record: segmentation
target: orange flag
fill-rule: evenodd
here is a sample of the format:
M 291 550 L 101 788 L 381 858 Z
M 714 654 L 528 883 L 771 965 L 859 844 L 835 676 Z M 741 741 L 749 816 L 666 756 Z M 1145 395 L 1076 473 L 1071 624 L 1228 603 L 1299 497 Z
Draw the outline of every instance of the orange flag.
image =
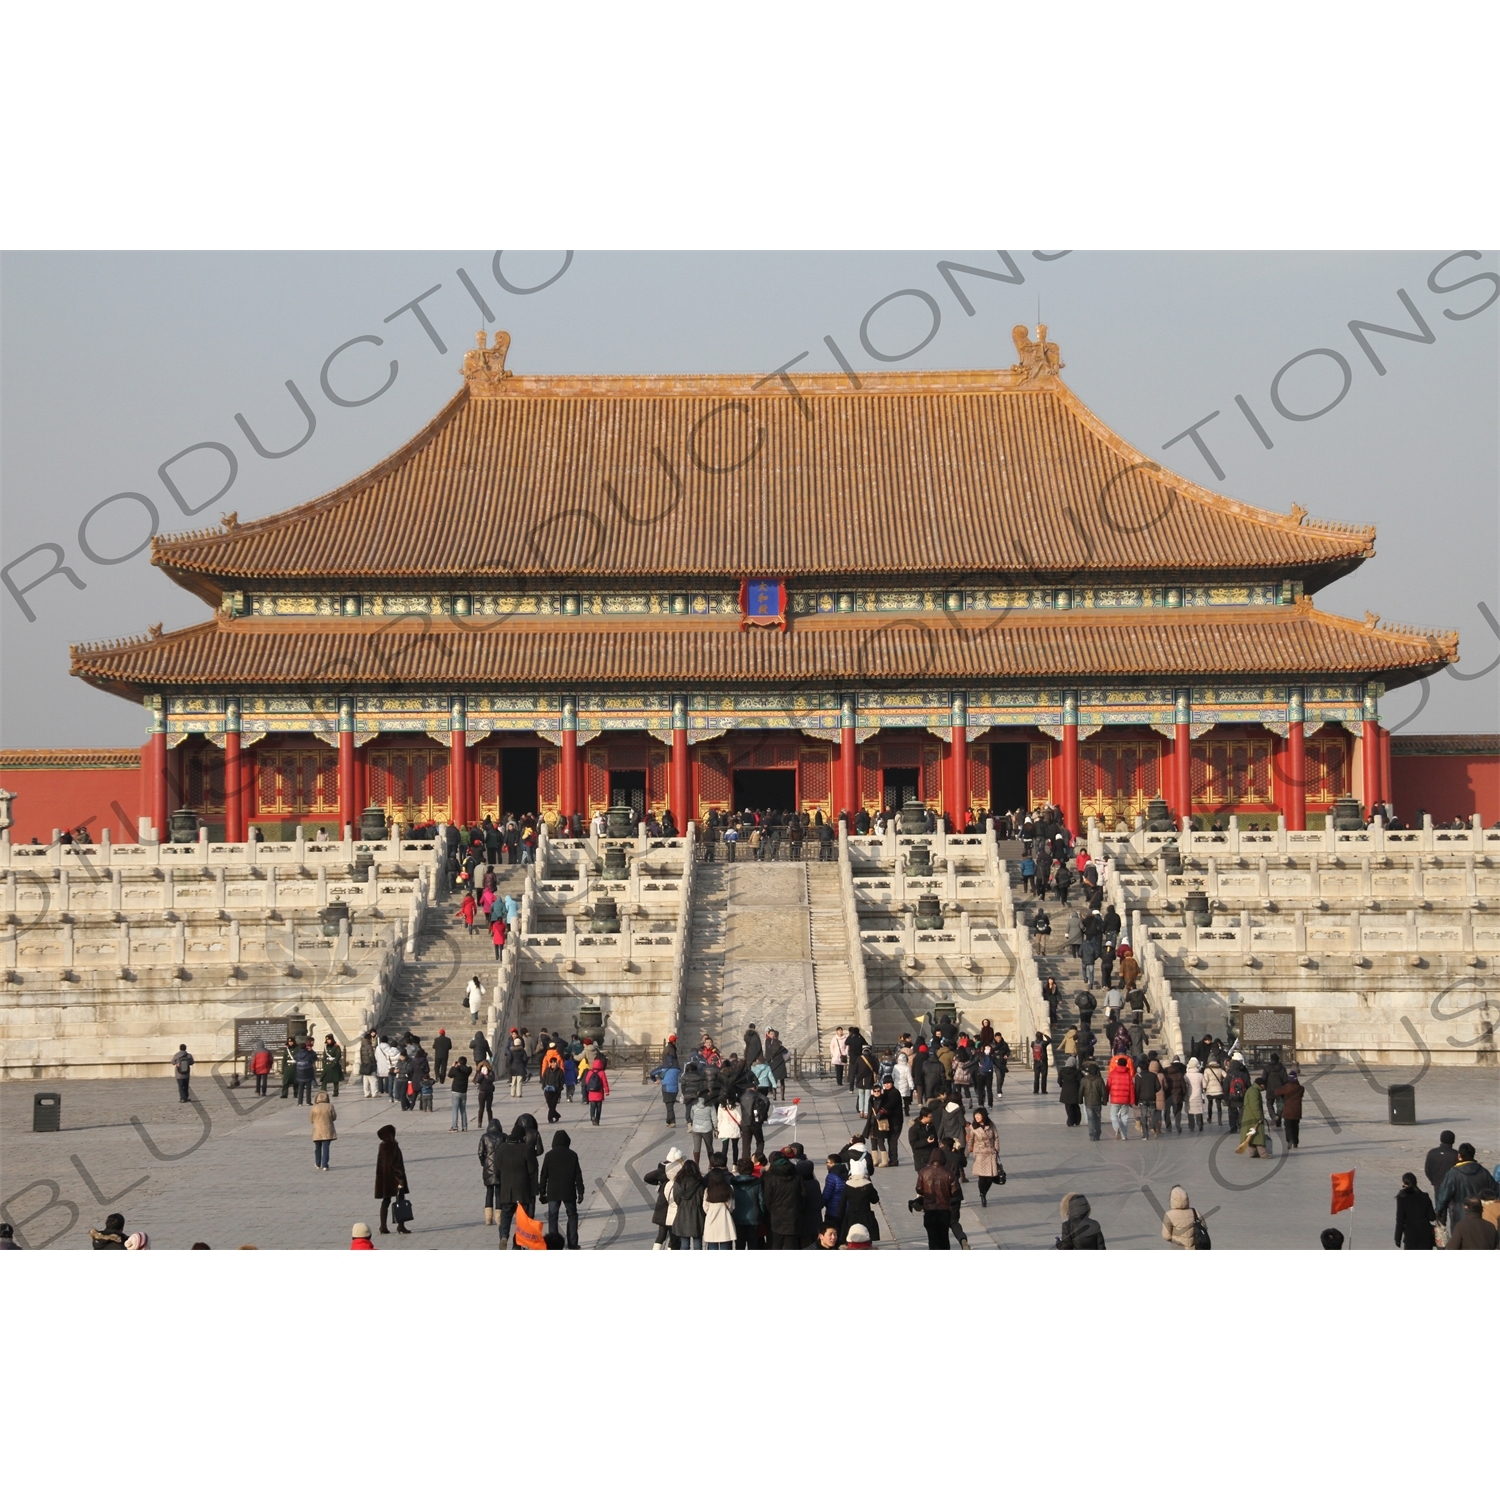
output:
M 1347 1172 L 1331 1174 L 1332 1194 L 1331 1214 L 1335 1215 L 1346 1210 L 1352 1210 L 1355 1204 L 1354 1189 L 1354 1169 Z

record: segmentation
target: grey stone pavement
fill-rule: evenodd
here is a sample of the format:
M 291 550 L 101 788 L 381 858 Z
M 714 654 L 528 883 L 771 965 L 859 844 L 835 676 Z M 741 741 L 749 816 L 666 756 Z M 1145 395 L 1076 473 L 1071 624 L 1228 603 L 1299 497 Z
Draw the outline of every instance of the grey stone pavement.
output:
M 329 1173 L 314 1171 L 307 1111 L 277 1097 L 259 1103 L 247 1086 L 234 1091 L 199 1069 L 189 1105 L 179 1104 L 171 1079 L 62 1082 L 62 1131 L 31 1133 L 32 1097 L 46 1082 L 0 1086 L 0 1212 L 30 1248 L 87 1249 L 88 1229 L 116 1210 L 151 1236 L 153 1249 L 187 1248 L 197 1239 L 217 1248 L 345 1248 L 353 1221 L 377 1222 L 373 1185 L 377 1127 L 396 1123 L 417 1208 L 412 1237 L 376 1237 L 379 1250 L 493 1249 L 497 1234 L 484 1225 L 476 1132 L 449 1135 L 447 1097 L 440 1089 L 434 1114 L 407 1113 L 344 1088 Z M 1359 1249 L 1392 1249 L 1393 1201 L 1402 1171 L 1416 1171 L 1444 1127 L 1475 1143 L 1486 1166 L 1500 1160 L 1500 1072 L 1484 1068 L 1434 1068 L 1417 1082 L 1418 1126 L 1387 1125 L 1385 1084 L 1410 1081 L 1410 1072 L 1312 1064 L 1302 1069 L 1309 1090 L 1300 1151 L 1256 1161 L 1234 1155 L 1233 1139 L 1217 1131 L 1150 1141 L 1090 1143 L 1083 1127 L 1067 1129 L 1055 1095 L 1034 1096 L 1030 1077 L 1014 1073 L 995 1111 L 1008 1180 L 982 1212 L 971 1184 L 962 1217 L 974 1249 L 1051 1248 L 1064 1192 L 1086 1191 L 1111 1248 L 1166 1249 L 1158 1227 L 1172 1184 L 1181 1183 L 1208 1220 L 1216 1248 L 1317 1248 L 1319 1231 L 1329 1224 L 1329 1173 L 1356 1168 L 1356 1211 L 1337 1220 Z M 650 1218 L 655 1193 L 639 1180 L 687 1130 L 666 1128 L 658 1090 L 637 1076 L 615 1078 L 601 1127 L 590 1127 L 583 1104 L 564 1105 L 563 1118 L 590 1182 L 580 1231 L 585 1248 L 647 1249 L 655 1237 Z M 800 1097 L 798 1125 L 767 1132 L 768 1149 L 800 1139 L 823 1176 L 823 1160 L 853 1129 L 852 1095 L 822 1079 L 788 1084 L 787 1098 Z M 902 1166 L 875 1173 L 884 1217 L 881 1248 L 924 1248 L 920 1217 L 905 1210 L 915 1181 L 903 1148 Z M 524 1110 L 543 1118 L 540 1090 L 532 1081 L 520 1105 L 501 1094 L 498 1115 L 507 1127 Z

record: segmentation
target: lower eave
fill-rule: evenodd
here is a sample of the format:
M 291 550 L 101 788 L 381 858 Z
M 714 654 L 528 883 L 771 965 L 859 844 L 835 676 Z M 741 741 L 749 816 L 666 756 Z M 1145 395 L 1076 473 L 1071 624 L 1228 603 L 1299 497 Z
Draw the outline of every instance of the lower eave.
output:
M 399 617 L 384 621 L 216 619 L 142 641 L 74 650 L 72 674 L 133 701 L 160 690 L 432 689 L 791 686 L 932 683 L 1007 685 L 1284 681 L 1360 677 L 1395 687 L 1428 675 L 1457 658 L 1457 637 L 1356 622 L 1303 607 L 1065 614 L 891 616 L 877 624 L 853 624 L 846 615 L 798 619 L 790 630 L 740 629 L 734 618 L 613 620 L 603 629 L 596 619 L 523 618 L 466 622 L 447 617 Z

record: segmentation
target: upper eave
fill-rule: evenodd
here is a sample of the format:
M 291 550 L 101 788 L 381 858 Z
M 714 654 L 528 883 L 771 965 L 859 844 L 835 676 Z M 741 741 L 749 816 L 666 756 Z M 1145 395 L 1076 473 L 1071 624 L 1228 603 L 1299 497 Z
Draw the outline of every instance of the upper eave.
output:
M 1287 516 L 1216 494 L 1162 467 L 1113 432 L 1056 376 L 1008 370 L 860 373 L 857 391 L 844 375 L 797 375 L 795 396 L 775 379 L 750 375 L 634 376 L 512 376 L 467 382 L 422 431 L 377 466 L 320 498 L 261 520 L 153 540 L 153 562 L 214 604 L 227 589 L 312 580 L 525 582 L 656 577 L 736 579 L 759 574 L 811 580 L 925 574 L 1070 576 L 1284 572 L 1319 588 L 1373 554 L 1375 528 L 1309 520 L 1298 506 Z

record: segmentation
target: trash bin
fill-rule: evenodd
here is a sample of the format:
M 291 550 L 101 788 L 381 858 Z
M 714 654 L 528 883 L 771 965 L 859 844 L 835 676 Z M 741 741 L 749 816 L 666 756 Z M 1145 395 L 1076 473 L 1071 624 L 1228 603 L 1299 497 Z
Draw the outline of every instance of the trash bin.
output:
M 1414 1085 L 1408 1084 L 1388 1086 L 1388 1122 L 1393 1125 L 1416 1125 L 1415 1090 Z
M 60 1131 L 61 1096 L 57 1093 L 38 1093 L 34 1095 L 33 1120 L 33 1132 L 47 1132 Z

